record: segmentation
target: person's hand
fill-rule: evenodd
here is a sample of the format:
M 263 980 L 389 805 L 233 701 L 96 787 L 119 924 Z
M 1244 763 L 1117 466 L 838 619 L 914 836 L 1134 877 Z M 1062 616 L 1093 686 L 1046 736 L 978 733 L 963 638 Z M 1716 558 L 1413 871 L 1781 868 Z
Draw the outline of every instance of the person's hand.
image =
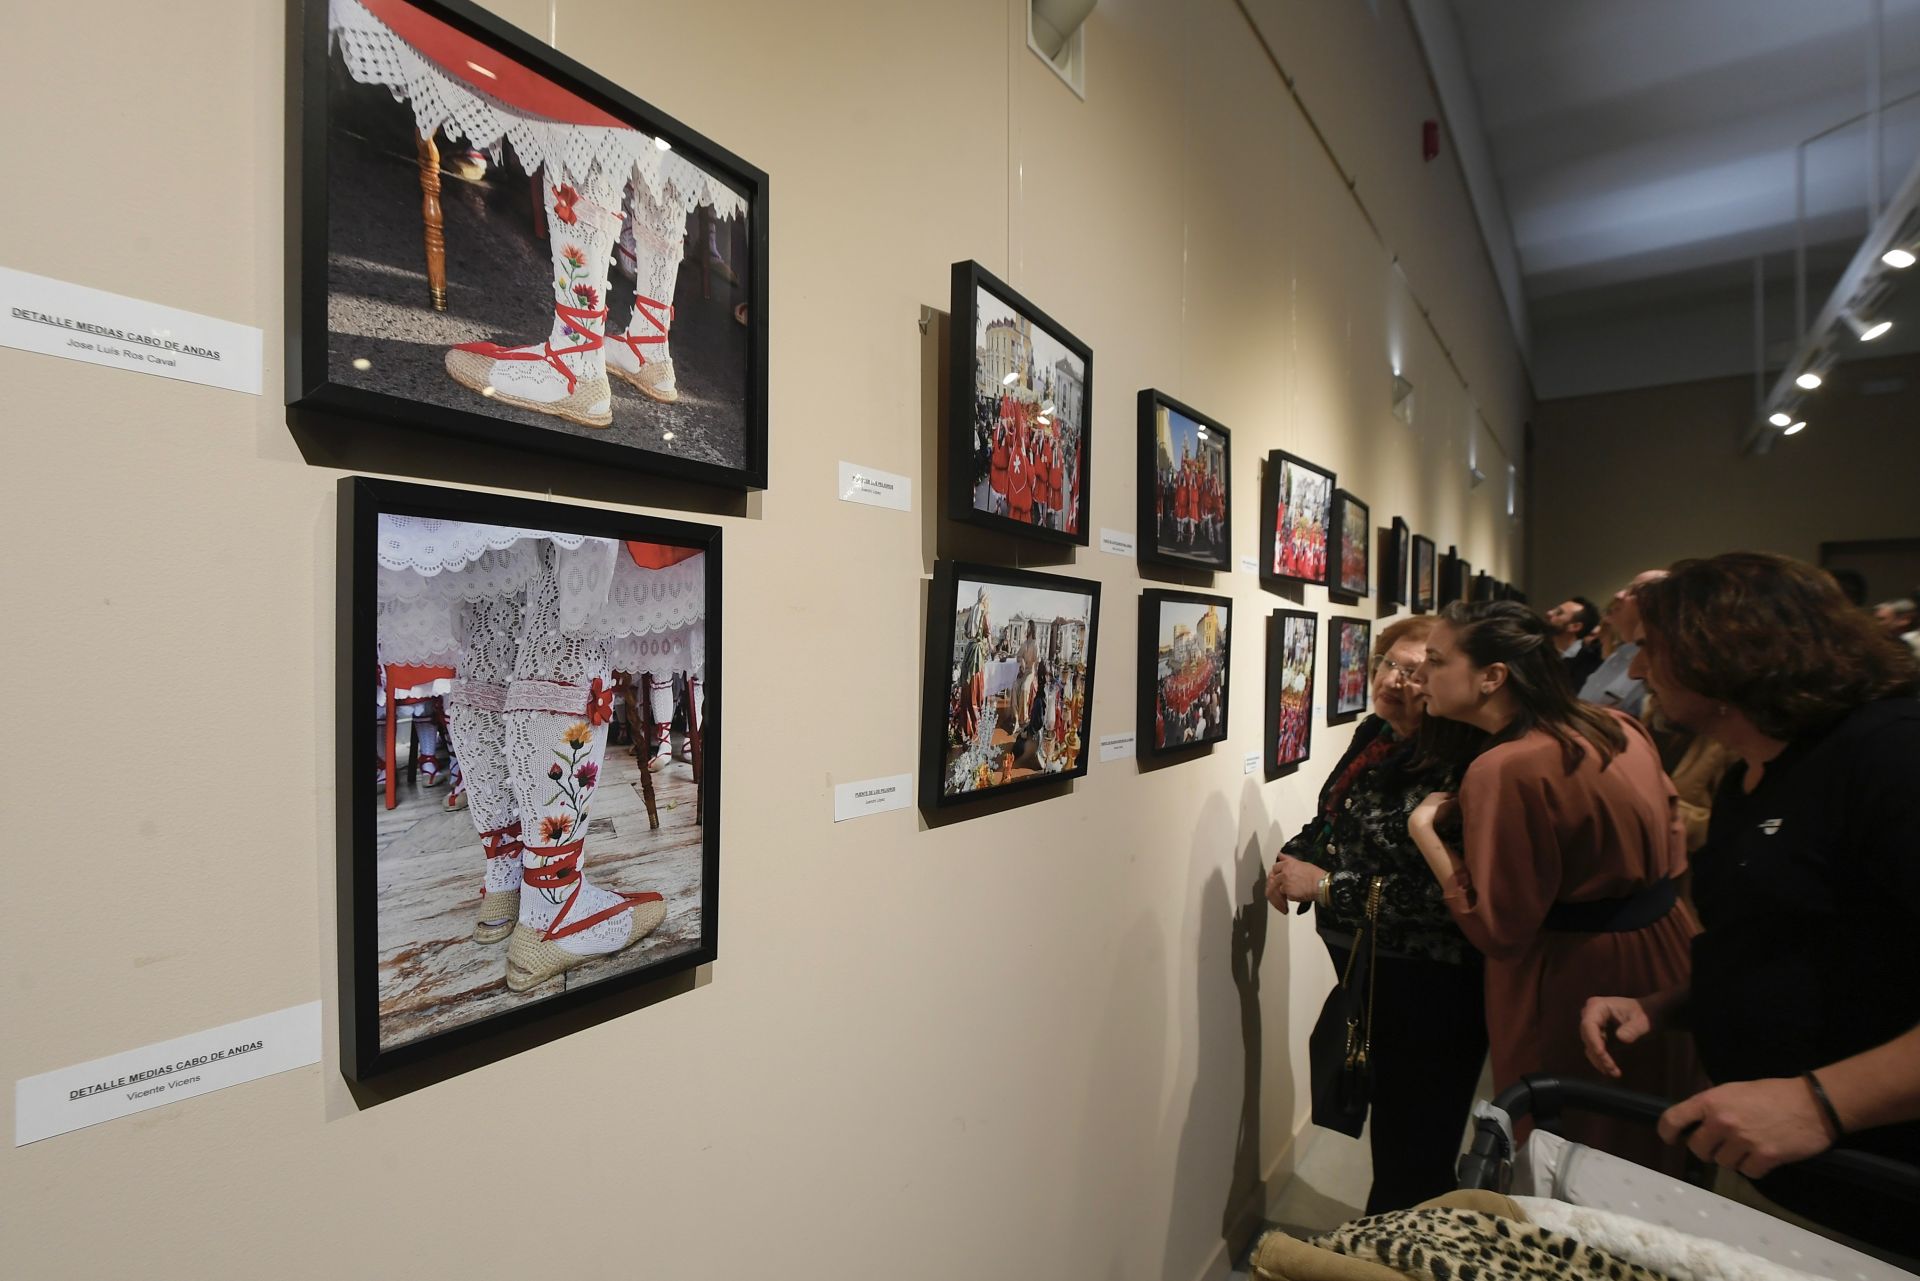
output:
M 1317 866 L 1282 853 L 1277 856 L 1268 877 L 1266 891 L 1269 902 L 1277 909 L 1285 912 L 1291 903 L 1312 901 L 1316 895 L 1319 883 L 1327 873 Z
M 1408 828 L 1410 833 L 1432 833 L 1440 820 L 1450 814 L 1457 806 L 1456 794 L 1445 792 L 1433 792 L 1421 801 L 1409 817 Z
M 1778 1078 L 1719 1085 L 1672 1106 L 1659 1121 L 1661 1139 L 1673 1145 L 1683 1141 L 1698 1158 L 1758 1179 L 1784 1164 L 1806 1159 L 1828 1149 L 1836 1139 L 1807 1082 L 1797 1078 Z
M 1629 997 L 1597 996 L 1588 999 L 1581 1014 L 1580 1035 L 1587 1058 L 1594 1067 L 1608 1077 L 1617 1079 L 1623 1074 L 1607 1048 L 1609 1032 L 1623 1045 L 1634 1043 L 1655 1030 L 1652 1017 L 1641 1000 Z

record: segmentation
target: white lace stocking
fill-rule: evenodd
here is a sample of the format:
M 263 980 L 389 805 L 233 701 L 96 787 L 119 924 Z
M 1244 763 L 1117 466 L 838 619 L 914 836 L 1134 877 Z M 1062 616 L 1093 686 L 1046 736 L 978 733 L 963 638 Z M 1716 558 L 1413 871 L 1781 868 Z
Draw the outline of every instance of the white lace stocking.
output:
M 525 607 L 517 597 L 486 597 L 459 605 L 461 652 L 457 681 L 447 700 L 449 728 L 461 767 L 471 817 L 477 833 L 484 835 L 512 823 L 517 814 L 506 754 L 505 694 L 520 647 Z M 490 891 L 510 891 L 519 887 L 520 869 L 516 858 L 486 859 L 486 888 Z
M 657 200 L 644 182 L 637 179 L 627 188 L 632 198 L 628 211 L 636 263 L 636 299 L 633 314 L 625 332 L 635 338 L 659 336 L 663 341 L 643 345 L 639 353 L 648 362 L 672 360 L 667 339 L 678 271 L 685 253 L 686 207 L 670 185 Z

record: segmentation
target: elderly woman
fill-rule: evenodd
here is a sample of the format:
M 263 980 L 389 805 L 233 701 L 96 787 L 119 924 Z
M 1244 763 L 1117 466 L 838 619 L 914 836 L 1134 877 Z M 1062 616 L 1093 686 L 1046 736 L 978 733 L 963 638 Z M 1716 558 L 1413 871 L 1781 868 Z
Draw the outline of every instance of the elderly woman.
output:
M 1617 1077 L 1619 1048 L 1664 1027 L 1688 1027 L 1713 1087 L 1676 1105 L 1661 1122 L 1662 1133 L 1707 1160 L 1755 1179 L 1767 1198 L 1880 1249 L 1920 1258 L 1920 1215 L 1862 1190 L 1822 1186 L 1791 1165 L 1838 1143 L 1920 1166 L 1920 701 L 1920 672 L 1905 645 L 1877 630 L 1822 570 L 1771 554 L 1735 553 L 1677 564 L 1668 578 L 1640 589 L 1645 645 L 1637 661 L 1668 718 L 1724 744 L 1736 757 L 1714 800 L 1707 840 L 1695 860 L 1693 894 L 1705 930 L 1692 943 L 1692 980 L 1658 992 L 1597 997 L 1586 1004 L 1581 1031 L 1594 1066 Z
M 1486 1051 L 1480 958 L 1450 919 L 1437 887 L 1407 833 L 1407 816 L 1428 792 L 1453 786 L 1454 773 L 1427 765 L 1419 746 L 1426 698 L 1416 680 L 1433 620 L 1416 616 L 1383 629 L 1371 658 L 1374 713 L 1361 723 L 1322 791 L 1315 816 L 1277 857 L 1267 884 L 1268 899 L 1283 912 L 1292 903 L 1315 903 L 1317 924 L 1338 970 L 1344 973 L 1373 877 L 1382 877 L 1372 1028 L 1371 1140 L 1374 1176 L 1366 1213 L 1407 1208 L 1451 1189 L 1463 1130 Z

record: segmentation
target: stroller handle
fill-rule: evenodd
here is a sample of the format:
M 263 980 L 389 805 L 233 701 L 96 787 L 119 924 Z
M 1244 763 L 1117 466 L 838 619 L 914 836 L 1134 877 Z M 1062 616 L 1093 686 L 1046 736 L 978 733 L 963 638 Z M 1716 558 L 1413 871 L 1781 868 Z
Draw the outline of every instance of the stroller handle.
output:
M 1548 1128 L 1566 1108 L 1655 1125 L 1671 1104 L 1658 1098 L 1602 1083 L 1532 1074 L 1501 1092 L 1493 1105 L 1515 1120 L 1530 1116 L 1535 1123 Z M 1819 1176 L 1920 1204 L 1920 1168 L 1868 1153 L 1839 1148 L 1795 1164 L 1797 1168 Z M 1472 1144 L 1458 1166 L 1459 1186 L 1505 1193 L 1511 1186 L 1513 1152 L 1506 1131 L 1493 1118 L 1483 1117 L 1476 1122 Z

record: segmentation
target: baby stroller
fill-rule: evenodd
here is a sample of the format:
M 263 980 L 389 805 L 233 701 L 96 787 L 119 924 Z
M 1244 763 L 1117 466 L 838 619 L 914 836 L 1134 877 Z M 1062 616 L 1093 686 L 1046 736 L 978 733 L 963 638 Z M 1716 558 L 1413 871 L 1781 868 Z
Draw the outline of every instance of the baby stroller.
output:
M 1249 1272 L 1258 1281 L 1305 1281 L 1366 1276 L 1465 1277 L 1601 1276 L 1703 1281 L 1912 1281 L 1915 1273 L 1749 1206 L 1560 1136 L 1552 1127 L 1569 1110 L 1654 1125 L 1669 1105 L 1661 1100 L 1604 1084 L 1538 1075 L 1525 1078 L 1476 1110 L 1474 1137 L 1458 1168 L 1460 1190 L 1416 1210 L 1360 1219 L 1306 1242 L 1271 1232 L 1254 1247 Z M 1867 1190 L 1905 1203 L 1920 1217 L 1920 1169 L 1864 1153 L 1836 1150 L 1799 1164 L 1798 1168 L 1832 1183 Z M 1525 1145 L 1515 1149 L 1513 1122 L 1530 1118 L 1535 1126 Z

